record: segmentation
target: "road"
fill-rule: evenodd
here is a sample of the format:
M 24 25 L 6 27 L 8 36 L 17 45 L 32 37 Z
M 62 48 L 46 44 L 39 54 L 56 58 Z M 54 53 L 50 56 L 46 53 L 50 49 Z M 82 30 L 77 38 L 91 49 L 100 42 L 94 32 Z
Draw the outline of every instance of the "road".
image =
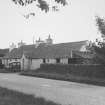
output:
M 105 105 L 105 87 L 91 85 L 83 84 L 72 82 L 61 81 L 55 80 L 46 79 L 31 77 L 21 76 L 17 74 L 6 74 L 0 73 L 0 86 L 15 90 L 26 93 L 35 95 L 35 96 L 39 97 L 43 97 L 47 100 L 50 100 L 59 103 L 63 105 Z

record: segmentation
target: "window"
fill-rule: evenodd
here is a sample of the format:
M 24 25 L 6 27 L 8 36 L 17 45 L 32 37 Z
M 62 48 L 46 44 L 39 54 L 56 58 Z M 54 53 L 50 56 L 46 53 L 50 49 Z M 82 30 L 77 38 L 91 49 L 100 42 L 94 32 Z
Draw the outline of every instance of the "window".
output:
M 49 62 L 49 59 L 47 59 L 47 62 Z
M 77 59 L 75 58 L 68 58 L 68 64 L 77 64 Z
M 56 58 L 56 63 L 60 63 L 60 58 Z
M 43 63 L 46 63 L 45 57 L 43 60 Z
M 68 58 L 68 64 L 72 63 L 71 62 L 71 58 Z

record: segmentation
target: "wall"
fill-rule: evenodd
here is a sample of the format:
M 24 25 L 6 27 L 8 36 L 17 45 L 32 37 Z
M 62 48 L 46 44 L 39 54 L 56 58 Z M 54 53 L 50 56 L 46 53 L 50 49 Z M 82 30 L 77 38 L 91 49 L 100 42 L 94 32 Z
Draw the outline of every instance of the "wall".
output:
M 2 60 L 2 64 L 6 65 L 5 64 L 5 61 L 7 60 L 3 59 Z
M 9 63 L 8 59 L 2 59 L 2 64 L 4 64 L 6 68 L 9 68 Z
M 30 68 L 30 60 L 28 58 L 27 59 L 23 53 L 23 55 L 21 59 L 21 70 L 29 70 Z
M 68 64 L 68 58 L 61 58 L 60 61 L 60 63 L 67 64 Z
M 32 61 L 30 67 L 31 70 L 36 70 L 34 69 L 40 68 L 40 64 L 44 63 L 43 62 L 43 59 L 32 59 Z
M 45 59 L 45 62 L 49 64 L 56 64 L 57 63 L 56 59 Z M 68 64 L 68 58 L 61 58 L 60 61 L 60 63 L 67 64 Z

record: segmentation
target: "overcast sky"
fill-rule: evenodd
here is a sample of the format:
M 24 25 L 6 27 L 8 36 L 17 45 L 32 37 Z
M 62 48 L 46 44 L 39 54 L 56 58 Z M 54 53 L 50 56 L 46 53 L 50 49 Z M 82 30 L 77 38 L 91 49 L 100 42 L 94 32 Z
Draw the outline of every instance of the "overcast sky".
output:
M 67 6 L 66 7 L 61 9 L 60 11 L 55 13 L 51 12 L 45 14 L 36 10 L 36 16 L 34 17 L 30 17 L 29 19 L 25 19 L 22 15 L 25 13 L 27 13 L 30 11 L 35 11 L 34 7 L 33 9 L 33 5 L 30 7 L 25 8 L 21 8 L 15 5 L 10 1 L 12 0 L 0 0 L 0 44 L 0 48 L 8 48 L 11 43 L 14 42 L 16 45 L 19 41 L 23 40 L 23 41 L 28 44 L 32 44 L 33 42 L 33 35 L 36 41 L 39 37 L 42 37 L 40 38 L 44 40 L 48 37 L 49 33 L 54 40 L 54 43 L 59 43 L 75 41 L 88 40 L 93 40 L 97 37 L 99 37 L 98 33 L 97 28 L 95 25 L 95 17 L 96 15 L 103 16 L 105 17 L 105 0 L 71 0 L 71 3 Z

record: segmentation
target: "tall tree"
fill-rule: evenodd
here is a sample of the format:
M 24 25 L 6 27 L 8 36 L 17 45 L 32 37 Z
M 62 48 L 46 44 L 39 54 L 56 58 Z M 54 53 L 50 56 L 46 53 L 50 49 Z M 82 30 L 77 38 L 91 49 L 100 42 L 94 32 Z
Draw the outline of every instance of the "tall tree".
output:
M 98 29 L 102 35 L 102 37 L 105 37 L 105 19 L 98 16 L 96 16 L 96 24 L 98 27 Z
M 92 48 L 92 52 L 93 51 L 95 55 L 93 59 L 94 59 L 94 61 L 98 63 L 105 64 L 105 19 L 98 16 L 96 16 L 96 25 L 98 29 L 98 30 L 101 34 L 102 40 L 101 41 L 97 39 L 96 38 L 96 42 L 93 44 Z

